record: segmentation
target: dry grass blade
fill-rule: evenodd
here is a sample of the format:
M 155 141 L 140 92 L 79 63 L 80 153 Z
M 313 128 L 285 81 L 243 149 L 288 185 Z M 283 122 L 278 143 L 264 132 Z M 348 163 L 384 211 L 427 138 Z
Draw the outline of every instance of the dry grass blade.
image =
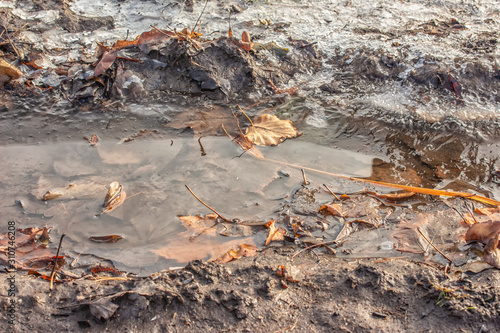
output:
M 451 263 L 454 264 L 454 262 L 447 256 L 434 245 L 425 235 L 418 226 L 416 229 L 427 242 L 438 252 Z
M 220 214 L 212 208 L 209 206 L 198 197 L 186 184 L 185 186 L 192 195 L 201 203 L 206 207 L 216 214 L 218 217 L 227 222 L 232 222 L 232 221 L 226 218 L 225 218 Z
M 464 198 L 476 201 L 493 206 L 500 206 L 500 201 L 482 196 L 464 192 L 439 190 L 403 185 L 388 183 L 366 179 L 359 178 L 342 175 L 328 172 L 281 161 L 265 158 L 261 159 L 273 163 L 311 171 L 329 176 L 357 181 L 381 186 L 405 190 L 406 191 L 422 194 L 451 197 Z

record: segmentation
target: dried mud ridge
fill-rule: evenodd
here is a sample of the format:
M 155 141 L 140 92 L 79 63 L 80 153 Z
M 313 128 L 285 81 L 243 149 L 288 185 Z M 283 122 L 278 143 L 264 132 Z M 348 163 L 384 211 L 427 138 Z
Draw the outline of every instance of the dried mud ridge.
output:
M 15 47 L 17 28 L 27 24 L 38 24 L 37 20 L 22 20 L 12 15 L 10 9 L 5 9 L 0 30 L 0 49 L 6 58 L 18 66 L 24 63 L 25 81 L 29 84 L 6 83 L 5 89 L 24 96 L 34 95 L 44 99 L 50 94 L 52 98 L 58 98 L 69 101 L 73 104 L 90 103 L 101 100 L 127 99 L 144 101 L 149 96 L 153 97 L 164 92 L 191 96 L 204 95 L 214 100 L 244 100 L 249 93 L 256 93 L 260 96 L 273 94 L 273 84 L 279 87 L 287 83 L 296 73 L 320 67 L 319 56 L 313 43 L 299 40 L 290 39 L 289 44 L 282 47 L 272 43 L 262 44 L 254 43 L 254 49 L 238 47 L 238 37 L 212 39 L 165 30 L 150 30 L 158 35 L 153 40 L 133 47 L 127 47 L 126 53 L 120 53 L 121 49 L 114 51 L 114 57 L 103 73 L 97 69 L 105 60 L 107 45 L 102 45 L 95 54 L 82 53 L 78 60 L 59 63 L 56 68 L 42 68 L 37 65 L 48 55 L 55 55 L 54 51 L 41 51 L 39 45 L 20 43 L 20 47 Z M 40 10 L 59 9 L 60 17 L 54 24 L 70 32 L 82 32 L 115 27 L 112 18 L 91 18 L 75 15 L 65 2 L 48 3 L 37 1 L 36 5 Z M 7 33 L 11 34 L 13 39 L 7 39 Z
M 246 332 L 332 332 L 416 332 L 441 331 L 496 332 L 500 324 L 500 278 L 497 270 L 491 270 L 456 281 L 445 276 L 442 270 L 425 264 L 395 259 L 374 261 L 370 260 L 343 261 L 324 256 L 319 258 L 309 253 L 296 258 L 291 263 L 290 258 L 296 248 L 267 249 L 256 257 L 245 258 L 222 265 L 197 261 L 191 262 L 184 270 L 159 272 L 148 277 L 132 279 L 128 281 L 97 281 L 81 280 L 56 285 L 52 292 L 48 293 L 48 282 L 24 276 L 17 276 L 18 322 L 14 332 L 42 331 L 49 327 L 56 331 L 85 329 L 92 332 L 152 331 L 187 332 L 211 331 Z M 294 281 L 281 281 L 275 271 L 282 264 L 297 271 Z M 2 278 L 2 290 L 6 290 L 5 282 Z

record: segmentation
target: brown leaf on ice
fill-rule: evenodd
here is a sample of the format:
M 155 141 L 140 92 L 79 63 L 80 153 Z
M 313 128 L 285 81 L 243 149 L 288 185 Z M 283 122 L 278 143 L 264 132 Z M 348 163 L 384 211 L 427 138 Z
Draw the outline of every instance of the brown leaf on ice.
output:
M 490 222 L 477 223 L 471 226 L 467 232 L 465 238 L 466 242 L 479 242 L 485 245 L 483 255 L 483 260 L 489 264 L 495 267 L 500 269 L 500 247 L 499 243 L 500 239 L 500 221 L 488 221 Z
M 220 263 L 220 264 L 229 262 L 233 260 L 239 259 L 242 257 L 250 257 L 254 256 L 257 250 L 257 246 L 250 244 L 242 244 L 237 247 L 237 250 L 232 249 L 227 252 L 218 258 L 214 260 L 215 262 Z
M 159 30 L 153 29 L 153 30 L 146 32 L 142 33 L 137 39 L 137 44 L 140 45 L 147 43 L 155 43 L 162 40 L 172 38 L 175 34 L 175 33 L 165 30 Z
M 89 142 L 91 146 L 95 146 L 97 143 L 99 139 L 97 135 L 94 134 L 90 137 L 85 136 L 84 139 L 88 140 L 88 142 Z
M 266 225 L 269 229 L 267 238 L 265 242 L 265 246 L 274 241 L 284 241 L 284 236 L 286 232 L 287 231 L 283 228 L 276 228 L 275 224 L 276 220 L 273 220 L 266 224 Z
M 110 212 L 118 207 L 122 205 L 126 198 L 126 193 L 123 189 L 123 187 L 120 183 L 115 181 L 111 183 L 108 193 L 107 193 L 104 201 L 103 206 L 106 209 L 99 214 L 102 214 Z
M 43 195 L 41 200 L 45 201 L 52 200 L 60 198 L 65 199 L 71 199 L 94 198 L 99 198 L 102 194 L 102 190 L 105 189 L 105 186 L 91 182 L 91 183 L 74 184 L 73 182 L 66 187 L 62 188 L 57 188 L 46 191 Z
M 260 159 L 264 158 L 264 156 L 260 150 L 249 140 L 244 136 L 240 134 L 231 140 L 235 142 L 244 150 L 246 151 L 253 156 Z
M 324 215 L 331 215 L 341 217 L 343 217 L 343 213 L 342 204 L 338 203 L 340 204 L 326 204 L 322 206 L 318 211 Z
M 419 228 L 424 232 L 427 230 L 428 218 L 423 215 L 419 215 L 419 217 L 414 221 L 404 222 L 400 222 L 397 227 L 394 231 L 391 236 L 396 240 L 395 249 L 402 252 L 406 252 L 420 254 L 424 253 L 423 249 L 427 248 L 428 244 L 427 242 L 416 229 Z
M 220 235 L 217 227 L 223 228 L 224 227 L 221 223 L 217 223 L 217 214 L 208 214 L 204 216 L 199 215 L 193 216 L 180 216 L 178 217 L 187 230 L 178 234 L 162 248 L 152 251 L 155 253 L 168 259 L 172 259 L 176 260 L 180 263 L 185 263 L 192 260 L 203 259 L 207 260 L 217 258 L 223 253 L 240 246 L 240 251 L 247 251 L 241 248 L 241 244 L 243 243 L 249 246 L 254 246 L 252 237 L 240 238 L 231 238 Z M 239 252 L 235 251 L 236 255 Z
M 301 134 L 293 127 L 291 120 L 282 120 L 274 115 L 264 114 L 254 120 L 253 124 L 246 129 L 245 136 L 252 142 L 257 145 L 270 146 L 279 144 L 287 139 L 296 137 Z
M 109 68 L 112 66 L 117 56 L 117 52 L 119 52 L 115 49 L 111 49 L 104 52 L 101 58 L 101 59 L 94 70 L 94 77 L 97 77 L 103 73 Z
M 213 106 L 215 107 L 205 109 L 195 108 L 179 113 L 172 121 L 164 126 L 179 129 L 191 128 L 197 135 L 205 136 L 217 134 L 222 123 L 227 124 L 234 121 L 232 114 L 228 112 L 226 108 L 219 107 Z
M 90 240 L 99 243 L 114 243 L 122 239 L 122 236 L 118 235 L 108 235 L 106 236 L 93 236 L 89 237 Z
M 0 263 L 9 268 L 14 268 L 18 270 L 24 270 L 46 268 L 52 263 L 57 249 L 50 249 L 38 240 L 43 236 L 44 229 L 32 227 L 34 228 L 17 229 L 13 232 L 0 235 Z M 60 256 L 57 261 L 59 265 L 64 263 L 64 256 Z M 13 253 L 15 253 L 15 257 L 13 257 Z

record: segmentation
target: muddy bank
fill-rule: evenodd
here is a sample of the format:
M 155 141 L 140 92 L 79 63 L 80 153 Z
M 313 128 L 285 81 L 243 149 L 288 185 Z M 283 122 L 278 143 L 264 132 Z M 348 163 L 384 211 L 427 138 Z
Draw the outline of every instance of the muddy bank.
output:
M 203 330 L 245 332 L 303 331 L 326 332 L 333 330 L 345 332 L 397 332 L 450 331 L 495 332 L 500 324 L 499 291 L 500 282 L 497 270 L 488 270 L 479 275 L 466 275 L 459 279 L 445 276 L 441 269 L 407 260 L 357 260 L 348 262 L 327 257 L 302 254 L 291 262 L 290 257 L 295 250 L 286 248 L 279 250 L 268 249 L 254 258 L 244 258 L 222 266 L 211 263 L 193 262 L 181 271 L 160 272 L 149 277 L 125 281 L 76 281 L 66 284 L 58 284 L 49 294 L 47 281 L 18 276 L 16 280 L 19 291 L 17 297 L 17 309 L 30 308 L 29 312 L 20 312 L 14 332 L 42 331 L 49 325 L 56 330 L 75 330 L 120 332 L 124 330 L 193 332 Z M 295 273 L 289 281 L 281 281 L 276 272 L 280 265 L 292 265 Z M 2 278 L 2 291 L 7 288 Z M 100 316 L 110 316 L 107 321 Z
M 219 124 L 233 118 L 229 107 L 240 103 L 251 117 L 267 112 L 289 120 L 304 134 L 290 143 L 291 150 L 306 143 L 295 163 L 325 161 L 331 146 L 366 155 L 355 164 L 344 163 L 336 172 L 349 173 L 362 167 L 369 179 L 463 191 L 498 198 L 498 120 L 500 79 L 498 63 L 498 9 L 489 2 L 463 5 L 452 2 L 385 2 L 381 5 L 353 2 L 315 3 L 242 1 L 232 4 L 209 1 L 199 29 L 194 26 L 203 9 L 203 1 L 140 2 L 142 15 L 137 15 L 136 2 L 82 1 L 1 1 L 0 48 L 3 58 L 23 72 L 19 80 L 3 75 L 0 105 L 0 131 L 3 144 L 36 144 L 39 152 L 51 149 L 62 153 L 43 170 L 30 170 L 27 182 L 21 156 L 5 167 L 14 171 L 2 183 L 12 187 L 13 173 L 29 185 L 10 193 L 1 215 L 8 221 L 18 218 L 20 227 L 40 227 L 57 212 L 52 236 L 59 236 L 68 226 L 65 211 L 77 212 L 65 249 L 75 259 L 79 236 L 88 243 L 88 230 L 103 231 L 93 209 L 103 206 L 100 193 L 86 205 L 71 199 L 58 204 L 42 203 L 33 192 L 72 186 L 73 180 L 95 180 L 100 189 L 118 177 L 130 193 L 151 192 L 137 197 L 126 213 L 108 217 L 108 229 L 114 224 L 130 238 L 141 233 L 152 220 L 165 222 L 165 214 L 199 214 L 201 209 L 189 207 L 180 212 L 156 209 L 168 201 L 186 208 L 185 182 L 214 184 L 202 197 L 212 202 L 218 191 L 227 196 L 218 209 L 229 202 L 245 214 L 265 201 L 277 204 L 272 217 L 285 232 L 284 248 L 264 247 L 268 230 L 262 225 L 212 228 L 219 239 L 230 236 L 254 236 L 262 253 L 221 265 L 196 261 L 184 268 L 139 278 L 127 273 L 78 271 L 47 293 L 48 281 L 16 272 L 17 331 L 40 330 L 50 325 L 59 330 L 119 331 L 132 330 L 207 331 L 394 331 L 457 330 L 493 332 L 499 324 L 499 270 L 487 266 L 475 267 L 485 247 L 462 248 L 469 207 L 458 200 L 446 203 L 422 196 L 408 203 L 408 211 L 393 203 L 383 203 L 367 195 L 361 200 L 339 202 L 349 213 L 326 217 L 319 208 L 333 200 L 317 181 L 307 191 L 300 186 L 300 174 L 276 167 L 265 180 L 254 181 L 264 171 L 252 162 L 248 172 L 231 178 L 262 184 L 258 199 L 235 200 L 227 186 L 228 164 L 240 154 L 227 138 L 222 156 L 207 149 L 210 157 L 224 156 L 206 167 L 194 159 L 179 159 L 195 169 L 151 163 L 157 156 L 128 155 L 133 149 L 126 144 L 143 136 L 163 144 L 157 151 L 177 145 L 176 138 L 202 137 L 205 146 L 211 142 L 206 136 L 225 136 Z M 413 230 L 410 256 L 390 238 L 394 225 L 407 223 L 422 227 L 457 264 L 445 274 L 446 259 L 433 251 Z M 301 247 L 338 237 L 343 229 L 354 233 L 345 245 L 316 253 L 307 251 L 291 259 Z M 136 262 L 150 269 L 156 263 L 148 252 L 127 245 Z M 113 261 L 93 256 L 87 266 L 128 261 L 117 242 Z M 93 133 L 103 140 L 97 148 L 75 144 Z M 328 180 L 330 187 L 338 186 L 338 194 L 355 191 L 341 182 Z M 193 139 L 197 159 L 203 158 L 204 146 Z M 162 229 L 163 235 L 150 224 L 150 234 L 176 238 Z M 283 190 L 286 181 L 297 187 L 292 193 Z M 52 183 L 43 181 L 50 172 L 56 173 Z M 265 188 L 275 189 L 272 195 L 263 195 Z M 138 229 L 124 228 L 124 219 Z M 10 300 L 2 292 L 2 307 Z M 234 36 L 229 34 L 229 12 Z M 53 141 L 65 149 L 50 146 Z

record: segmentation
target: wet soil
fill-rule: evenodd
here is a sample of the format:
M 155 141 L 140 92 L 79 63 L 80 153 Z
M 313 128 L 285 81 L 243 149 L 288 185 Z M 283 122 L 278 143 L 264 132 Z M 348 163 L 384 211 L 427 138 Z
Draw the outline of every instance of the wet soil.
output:
M 392 48 L 400 50 L 399 55 L 377 49 L 352 48 L 325 56 L 312 41 L 290 39 L 279 45 L 262 42 L 260 52 L 244 50 L 230 38 L 211 38 L 199 49 L 192 43 L 176 40 L 145 47 L 132 46 L 98 79 L 91 77 L 99 58 L 91 54 L 79 57 L 78 61 L 59 61 L 56 66 L 41 70 L 26 63 L 50 58 L 71 50 L 38 48 L 35 40 L 17 42 L 18 33 L 28 25 L 34 35 L 50 32 L 54 25 L 72 33 L 114 28 L 113 17 L 93 18 L 75 14 L 65 1 L 34 1 L 37 11 L 58 10 L 60 16 L 52 21 L 33 18 L 23 19 L 3 7 L 0 17 L 0 49 L 6 59 L 23 67 L 27 80 L 21 83 L 7 82 L 0 92 L 0 138 L 4 144 L 72 141 L 90 133 L 118 141 L 143 129 L 157 130 L 160 135 L 193 135 L 192 130 L 164 127 L 178 114 L 192 106 L 209 109 L 215 104 L 221 105 L 267 101 L 251 111 L 251 115 L 268 110 L 290 119 L 313 141 L 367 153 L 384 152 L 388 159 L 374 161 L 372 178 L 387 181 L 405 181 L 413 185 L 451 184 L 453 190 L 472 190 L 486 195 L 499 194 L 492 172 L 496 170 L 499 120 L 489 116 L 466 122 L 460 114 L 464 102 L 479 101 L 498 108 L 499 69 L 496 61 L 498 32 L 485 31 L 463 40 L 454 37 L 464 27 L 450 18 L 430 21 L 417 28 L 385 31 L 371 28 L 354 29 L 361 38 L 387 39 L 420 34 L 457 41 L 464 53 L 479 57 L 460 68 L 460 56 L 451 62 L 432 55 L 415 58 L 405 56 L 405 44 L 395 40 Z M 184 269 L 165 271 L 141 278 L 128 274 L 106 280 L 75 279 L 71 282 L 57 283 L 53 291 L 48 291 L 48 281 L 16 272 L 16 326 L 8 328 L 15 332 L 48 330 L 127 331 L 310 332 L 419 332 L 442 331 L 497 332 L 500 325 L 500 272 L 492 267 L 475 274 L 469 271 L 445 274 L 443 265 L 423 263 L 415 258 L 341 259 L 330 254 L 305 252 L 291 260 L 298 247 L 289 243 L 283 248 L 267 248 L 253 256 L 222 264 L 193 261 Z M 384 106 L 367 103 L 361 97 L 399 83 L 415 88 L 405 113 L 390 114 Z M 298 98 L 278 93 L 269 84 L 269 79 L 279 88 L 292 88 L 300 77 L 322 69 L 324 65 L 333 66 L 334 74 L 323 82 L 314 85 L 304 80 Z M 442 117 L 420 116 L 414 111 L 427 103 L 434 105 L 446 104 L 455 114 Z M 0 274 L 0 308 L 7 308 L 8 273 Z M 312 215 L 307 203 L 293 211 L 306 219 Z M 318 120 L 314 112 L 319 106 L 328 112 L 327 120 Z M 281 265 L 294 274 L 286 280 L 277 275 Z M 276 33 L 287 29 L 286 25 L 275 24 L 269 27 Z M 16 42 L 12 44 L 6 37 L 4 26 Z M 192 1 L 184 1 L 185 10 L 192 8 Z M 353 103 L 346 107 L 347 95 L 351 96 Z M 32 5 L 20 0 L 19 8 Z M 307 105 L 307 97 L 319 98 Z
M 45 329 L 96 332 L 104 331 L 193 332 L 205 331 L 216 332 L 332 332 L 422 332 L 441 331 L 496 332 L 500 323 L 499 290 L 500 282 L 497 269 L 456 279 L 450 278 L 439 268 L 405 259 L 365 260 L 345 261 L 325 256 L 318 257 L 305 252 L 291 261 L 291 255 L 297 250 L 293 248 L 267 249 L 253 258 L 245 258 L 223 265 L 194 261 L 182 270 L 161 272 L 145 278 L 132 278 L 127 281 L 96 281 L 80 280 L 58 285 L 49 293 L 47 281 L 20 276 L 15 279 L 19 289 L 16 301 L 18 323 L 14 332 L 40 331 Z M 292 282 L 281 280 L 276 271 L 281 264 L 296 271 Z M 1 280 L 2 291 L 6 289 L 5 279 Z M 99 317 L 110 315 L 108 321 Z

